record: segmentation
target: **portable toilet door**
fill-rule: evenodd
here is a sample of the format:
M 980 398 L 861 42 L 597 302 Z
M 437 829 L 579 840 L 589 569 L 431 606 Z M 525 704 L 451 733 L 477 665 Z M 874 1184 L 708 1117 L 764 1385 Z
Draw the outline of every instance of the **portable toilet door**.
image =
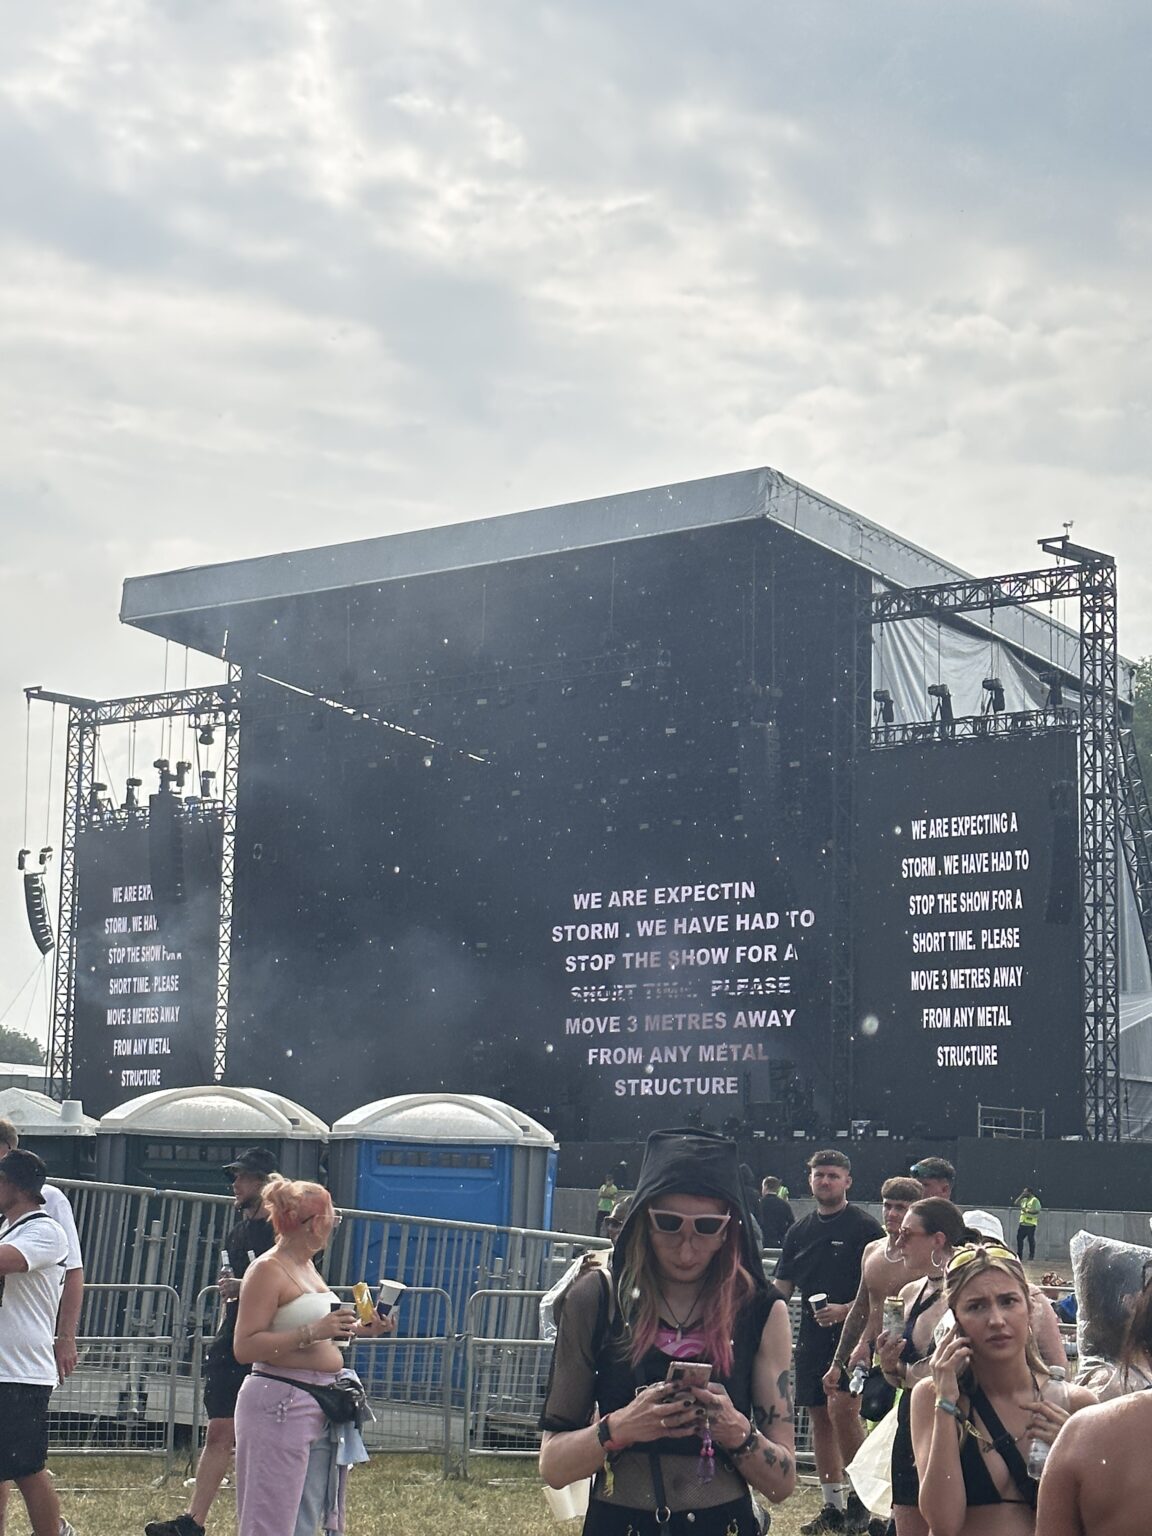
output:
M 0 1118 L 10 1120 L 20 1134 L 20 1146 L 41 1156 L 47 1166 L 49 1177 L 55 1179 L 95 1179 L 98 1120 L 84 1115 L 80 1101 L 68 1100 L 61 1103 L 38 1091 L 26 1088 L 6 1088 L 0 1091 Z

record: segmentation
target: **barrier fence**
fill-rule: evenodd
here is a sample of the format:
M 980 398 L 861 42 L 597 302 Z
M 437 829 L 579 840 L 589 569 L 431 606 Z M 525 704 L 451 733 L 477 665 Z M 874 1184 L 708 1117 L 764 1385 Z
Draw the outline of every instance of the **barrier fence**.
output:
M 372 1452 L 429 1454 L 439 1458 L 444 1472 L 467 1474 L 470 1457 L 537 1454 L 537 1423 L 547 1385 L 552 1346 L 539 1338 L 539 1302 L 580 1251 L 607 1243 L 574 1235 L 347 1210 L 323 1267 L 336 1294 L 348 1296 L 355 1280 L 385 1276 L 406 1282 L 395 1335 L 353 1344 L 348 1359 L 364 1381 L 374 1418 L 366 1427 L 365 1441 Z M 78 1370 L 53 1396 L 53 1450 L 127 1452 L 161 1457 L 169 1472 L 182 1445 L 194 1460 L 204 1429 L 202 1393 L 206 1353 L 219 1320 L 219 1294 L 215 1281 L 223 1239 L 235 1220 L 233 1202 L 226 1197 L 57 1180 L 73 1202 L 85 1254 L 86 1284 Z M 797 1453 L 807 1460 L 811 1444 L 806 1414 L 797 1414 Z M 800 1310 L 795 1300 L 789 1307 L 795 1332 Z M 774 1255 L 766 1256 L 766 1274 L 774 1269 Z

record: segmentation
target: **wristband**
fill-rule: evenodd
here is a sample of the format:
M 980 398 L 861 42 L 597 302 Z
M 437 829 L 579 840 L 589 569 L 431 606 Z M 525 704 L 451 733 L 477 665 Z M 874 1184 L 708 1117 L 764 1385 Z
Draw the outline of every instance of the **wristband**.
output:
M 597 1421 L 597 1439 L 606 1452 L 611 1453 L 617 1451 L 622 1448 L 613 1443 L 609 1422 L 609 1415 L 605 1414 Z
M 962 1417 L 957 1403 L 938 1397 L 935 1403 L 935 1407 L 937 1411 L 944 1412 L 958 1420 Z
M 727 1456 L 731 1459 L 735 1460 L 749 1454 L 757 1448 L 760 1432 L 756 1426 L 752 1424 L 748 1434 L 742 1442 L 734 1448 L 726 1450 Z

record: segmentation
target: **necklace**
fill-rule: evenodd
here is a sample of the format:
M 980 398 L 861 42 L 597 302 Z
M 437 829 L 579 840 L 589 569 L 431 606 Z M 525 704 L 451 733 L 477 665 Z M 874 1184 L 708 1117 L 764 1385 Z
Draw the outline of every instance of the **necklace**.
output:
M 679 1318 L 671 1306 L 663 1292 L 658 1290 L 660 1298 L 676 1330 L 675 1336 L 678 1343 L 682 1340 L 684 1333 L 690 1322 L 703 1290 L 703 1284 L 701 1284 L 692 1300 L 683 1320 Z
M 903 1255 L 897 1250 L 894 1255 L 891 1249 L 891 1240 L 890 1240 L 883 1251 L 885 1259 L 890 1263 L 895 1264 L 904 1262 Z

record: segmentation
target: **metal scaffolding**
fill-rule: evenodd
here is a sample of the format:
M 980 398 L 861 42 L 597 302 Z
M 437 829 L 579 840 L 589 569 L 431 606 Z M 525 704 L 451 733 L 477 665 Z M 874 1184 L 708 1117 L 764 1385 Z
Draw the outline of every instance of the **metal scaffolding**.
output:
M 183 717 L 198 720 L 222 717 L 225 736 L 223 779 L 223 843 L 214 1042 L 214 1077 L 219 1081 L 225 1060 L 234 870 L 235 816 L 239 732 L 240 669 L 230 666 L 227 684 L 99 701 L 51 692 L 39 687 L 25 689 L 28 700 L 68 706 L 68 715 L 58 927 L 48 1065 L 50 1091 L 68 1098 L 71 1086 L 76 987 L 75 975 L 78 899 L 76 872 L 77 843 L 82 829 L 108 820 L 108 808 L 94 804 L 93 790 L 101 728 Z
M 873 594 L 870 605 L 872 624 L 922 617 L 934 618 L 1071 597 L 1079 599 L 1082 678 L 1079 717 L 1079 786 L 1082 923 L 1082 983 L 1085 1133 L 1092 1139 L 1117 1142 L 1122 1137 L 1119 1059 L 1119 960 L 1118 851 L 1122 829 L 1123 771 L 1117 688 L 1116 566 L 1114 557 L 1075 544 L 1066 536 L 1039 542 L 1044 551 L 1071 564 L 1040 570 Z M 947 732 L 949 740 L 1012 731 L 1012 724 L 991 726 L 987 715 L 979 721 L 929 722 L 922 727 L 878 728 L 873 745 L 893 745 Z M 1041 716 L 1067 713 L 1042 710 Z

